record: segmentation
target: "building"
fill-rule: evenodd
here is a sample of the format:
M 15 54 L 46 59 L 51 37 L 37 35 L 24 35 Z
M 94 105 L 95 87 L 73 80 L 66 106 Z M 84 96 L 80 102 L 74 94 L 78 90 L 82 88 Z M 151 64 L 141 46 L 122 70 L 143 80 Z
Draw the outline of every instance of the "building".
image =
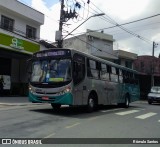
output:
M 44 47 L 39 44 L 40 32 L 40 27 L 44 22 L 44 14 L 41 13 L 31 8 L 16 0 L 0 0 L 0 78 L 3 78 L 4 81 L 4 85 L 3 90 L 5 94 L 19 95 L 23 95 L 26 94 L 28 85 L 28 75 L 26 69 L 27 65 L 26 61 L 30 58 L 33 53 L 40 50 L 41 48 L 44 49 Z
M 70 38 L 63 41 L 63 48 L 73 48 L 92 55 L 105 59 L 113 61 L 114 59 L 118 59 L 116 55 L 113 51 L 113 44 L 114 40 L 112 35 L 109 35 L 101 32 L 97 32 L 89 30 L 87 30 L 87 32 L 81 35 Z
M 133 64 L 134 62 L 137 58 L 137 54 L 129 52 L 122 50 L 114 50 L 114 53 L 117 54 L 118 58 L 117 60 L 114 60 L 114 62 L 120 65 L 133 69 Z
M 141 92 L 141 97 L 144 99 L 148 98 L 147 97 L 148 92 L 149 92 L 152 85 L 160 86 L 160 58 L 158 58 L 151 56 L 145 55 L 143 56 L 138 56 L 137 60 L 134 61 L 134 69 L 140 72 L 140 86 L 141 90 L 142 94 Z M 152 79 L 153 76 L 153 81 Z
M 87 33 L 64 40 L 63 45 L 64 48 L 73 48 L 92 55 L 108 60 L 123 66 L 125 66 L 129 68 L 133 68 L 133 63 L 136 58 L 137 60 L 137 54 L 129 52 L 122 50 L 113 50 L 113 44 L 114 40 L 112 35 L 109 35 L 102 32 L 97 32 L 89 30 L 87 30 Z

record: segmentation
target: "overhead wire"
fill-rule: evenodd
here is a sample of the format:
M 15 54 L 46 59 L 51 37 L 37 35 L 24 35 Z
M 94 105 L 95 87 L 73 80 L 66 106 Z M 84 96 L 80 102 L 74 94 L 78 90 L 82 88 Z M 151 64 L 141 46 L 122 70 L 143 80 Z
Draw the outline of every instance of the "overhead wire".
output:
M 123 26 L 121 25 L 126 25 L 134 23 L 148 19 L 159 16 L 160 14 L 155 14 L 157 15 L 154 15 L 140 19 L 128 22 L 121 24 L 119 25 Z M 95 30 L 88 31 L 88 32 L 92 32 L 104 30 L 109 29 L 115 28 L 118 26 L 116 25 L 113 26 L 105 28 L 103 28 Z M 74 34 L 75 35 L 80 35 L 85 33 L 87 32 L 83 32 Z M 147 25 L 153 25 L 154 23 L 150 24 Z M 159 23 L 160 23 L 160 22 L 156 22 Z M 152 29 L 154 29 L 153 27 Z
M 148 43 L 149 43 L 153 42 L 149 40 L 150 39 L 145 38 L 140 35 L 133 32 L 125 28 L 121 25 L 119 24 L 109 16 L 106 14 L 108 21 L 118 27 L 130 34 L 133 35 L 133 36 L 138 38 Z M 100 9 L 94 4 L 93 3 L 93 2 L 90 3 L 100 11 L 104 13 L 101 9 Z
M 126 32 L 134 36 L 135 37 L 136 37 L 148 43 L 149 43 L 153 42 L 151 41 L 150 40 L 143 37 L 127 29 L 122 26 L 123 25 L 128 24 L 130 23 L 120 24 L 119 24 L 110 17 L 111 16 L 106 15 L 107 17 L 107 19 L 104 15 L 103 17 L 105 21 L 106 19 L 108 23 L 109 22 L 115 25 L 115 26 L 110 27 L 101 29 L 100 30 L 108 29 L 111 28 L 118 27 L 125 31 Z M 95 5 L 91 2 L 94 7 L 95 7 L 102 12 L 104 11 L 101 10 Z M 146 18 L 142 18 L 144 19 L 137 20 L 132 22 L 132 23 L 135 22 L 140 21 L 146 19 Z M 159 14 L 152 16 L 148 17 L 147 19 L 160 15 L 160 14 Z M 91 7 L 90 7 L 94 12 L 99 13 L 99 12 L 95 10 Z M 81 0 L 81 1 L 85 2 L 82 0 Z M 95 31 L 97 31 L 96 29 Z

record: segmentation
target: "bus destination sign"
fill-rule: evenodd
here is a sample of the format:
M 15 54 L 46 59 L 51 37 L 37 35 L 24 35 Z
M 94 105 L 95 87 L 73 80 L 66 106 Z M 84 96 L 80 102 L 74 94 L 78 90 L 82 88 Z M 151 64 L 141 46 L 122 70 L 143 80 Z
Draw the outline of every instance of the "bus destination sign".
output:
M 34 55 L 38 58 L 45 57 L 50 57 L 63 56 L 70 56 L 71 54 L 69 50 L 56 50 L 52 51 L 49 51 L 39 52 Z

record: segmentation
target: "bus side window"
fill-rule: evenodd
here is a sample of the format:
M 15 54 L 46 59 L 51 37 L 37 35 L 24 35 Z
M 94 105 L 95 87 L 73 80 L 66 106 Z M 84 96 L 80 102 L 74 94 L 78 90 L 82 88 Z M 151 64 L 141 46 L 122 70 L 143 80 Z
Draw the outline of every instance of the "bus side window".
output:
M 127 77 L 128 79 L 127 75 L 127 71 L 123 70 L 122 72 L 123 76 L 123 82 L 126 83 L 127 83 Z
M 134 84 L 134 76 L 132 72 L 129 72 L 129 80 L 130 84 Z
M 115 67 L 111 67 L 111 81 L 114 82 L 118 82 L 118 75 L 116 71 L 116 68 Z
M 109 74 L 109 81 L 111 81 L 111 66 L 107 65 L 107 71 Z
M 93 60 L 89 59 L 87 61 L 87 76 L 90 77 L 98 79 L 99 77 L 99 63 Z
M 123 83 L 123 78 L 122 71 L 123 70 L 119 69 L 119 82 L 122 83 Z
M 123 75 L 124 77 L 124 83 L 130 83 L 131 82 L 130 79 L 131 79 L 130 74 L 128 71 L 124 71 Z
M 139 83 L 139 78 L 138 74 L 134 74 L 134 84 L 138 85 Z
M 103 80 L 108 80 L 108 82 L 110 78 L 109 77 L 109 72 L 107 70 L 107 65 L 102 63 L 101 64 L 100 78 Z

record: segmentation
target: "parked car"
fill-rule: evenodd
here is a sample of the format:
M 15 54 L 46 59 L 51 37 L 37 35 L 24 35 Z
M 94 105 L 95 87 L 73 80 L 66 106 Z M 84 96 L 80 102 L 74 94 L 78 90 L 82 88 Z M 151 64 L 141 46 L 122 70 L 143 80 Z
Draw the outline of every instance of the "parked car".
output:
M 154 102 L 159 102 L 160 104 L 160 86 L 153 86 L 151 89 L 150 93 L 148 95 L 148 103 L 151 104 Z

